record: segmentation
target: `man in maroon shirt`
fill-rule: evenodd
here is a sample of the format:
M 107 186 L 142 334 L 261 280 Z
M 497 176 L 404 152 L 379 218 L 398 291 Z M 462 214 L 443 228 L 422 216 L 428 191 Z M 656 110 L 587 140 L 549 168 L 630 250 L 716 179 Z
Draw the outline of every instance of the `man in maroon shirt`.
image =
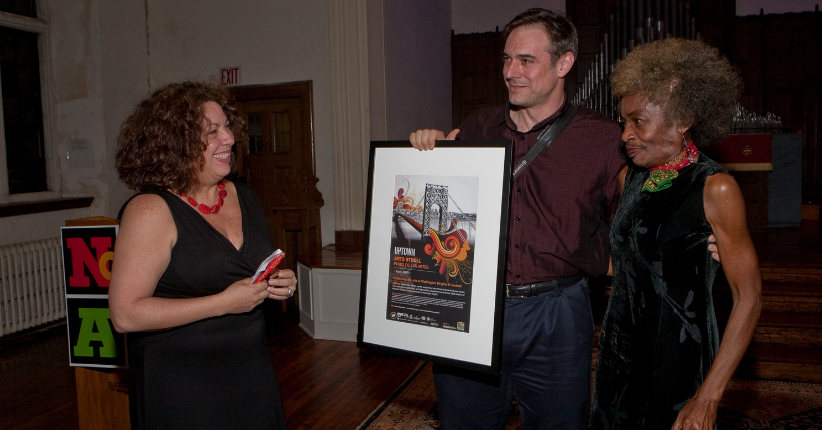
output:
M 605 275 L 609 261 L 608 231 L 618 200 L 617 176 L 625 164 L 619 126 L 592 110 L 580 107 L 570 124 L 512 183 L 506 266 L 506 285 L 500 377 L 493 377 L 447 366 L 435 366 L 435 383 L 443 429 L 499 429 L 504 427 L 514 394 L 517 399 L 525 429 L 583 429 L 586 425 L 590 391 L 590 370 L 593 341 L 593 325 L 586 277 Z M 509 104 L 474 112 L 446 138 L 515 140 L 515 160 L 520 160 L 537 141 L 537 136 L 560 116 L 568 102 L 564 87 L 565 76 L 574 64 L 577 47 L 577 31 L 567 18 L 543 9 L 531 9 L 514 18 L 505 28 L 504 76 L 509 93 Z M 443 131 L 419 130 L 410 135 L 411 145 L 420 150 L 434 149 L 436 140 L 445 138 Z

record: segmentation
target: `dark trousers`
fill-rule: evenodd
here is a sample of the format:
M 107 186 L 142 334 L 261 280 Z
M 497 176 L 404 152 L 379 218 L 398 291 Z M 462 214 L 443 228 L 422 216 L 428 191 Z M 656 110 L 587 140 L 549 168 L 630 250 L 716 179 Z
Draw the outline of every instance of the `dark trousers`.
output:
M 495 430 L 504 429 L 511 410 L 512 396 L 517 398 L 524 429 L 558 429 L 579 430 L 585 428 L 589 406 L 591 365 L 593 341 L 593 324 L 587 280 L 583 279 L 577 284 L 534 297 L 505 299 L 500 376 L 493 376 L 443 365 L 434 365 L 434 378 L 443 430 Z

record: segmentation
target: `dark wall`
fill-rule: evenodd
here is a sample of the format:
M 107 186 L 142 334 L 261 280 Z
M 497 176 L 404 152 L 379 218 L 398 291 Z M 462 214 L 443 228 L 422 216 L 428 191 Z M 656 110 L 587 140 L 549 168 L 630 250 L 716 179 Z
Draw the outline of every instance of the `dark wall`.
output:
M 822 12 L 810 12 L 736 17 L 733 43 L 733 62 L 739 69 L 746 87 L 740 102 L 749 111 L 759 113 L 770 112 L 780 117 L 788 131 L 803 135 L 803 180 L 802 189 L 803 203 L 822 204 L 822 152 L 820 148 L 820 123 L 822 119 L 820 81 L 822 77 Z
M 579 47 L 575 65 L 566 78 L 566 89 L 570 97 L 574 96 L 579 88 L 583 83 L 586 75 L 599 51 L 604 35 L 608 30 L 608 17 L 613 11 L 617 1 L 590 0 L 566 1 L 566 14 L 577 28 L 579 39 Z
M 452 35 L 451 46 L 452 76 L 452 113 L 453 127 L 458 128 L 464 118 L 473 111 L 507 102 L 507 90 L 503 80 L 502 67 L 502 54 L 504 47 L 500 31 L 494 32 Z

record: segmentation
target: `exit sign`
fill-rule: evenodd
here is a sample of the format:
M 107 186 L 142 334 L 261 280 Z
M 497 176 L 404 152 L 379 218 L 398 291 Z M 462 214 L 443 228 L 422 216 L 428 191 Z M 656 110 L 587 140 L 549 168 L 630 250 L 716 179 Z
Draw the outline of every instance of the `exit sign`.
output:
M 234 67 L 226 67 L 220 68 L 220 77 L 222 84 L 229 86 L 236 85 L 240 85 L 240 66 Z

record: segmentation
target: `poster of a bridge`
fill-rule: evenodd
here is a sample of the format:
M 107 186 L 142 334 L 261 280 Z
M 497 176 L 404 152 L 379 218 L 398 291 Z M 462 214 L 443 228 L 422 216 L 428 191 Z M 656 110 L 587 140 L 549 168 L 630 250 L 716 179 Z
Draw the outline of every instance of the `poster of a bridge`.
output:
M 469 332 L 473 270 L 479 178 L 471 176 L 426 176 L 396 175 L 393 202 L 393 207 L 388 297 L 386 319 L 464 332 Z

